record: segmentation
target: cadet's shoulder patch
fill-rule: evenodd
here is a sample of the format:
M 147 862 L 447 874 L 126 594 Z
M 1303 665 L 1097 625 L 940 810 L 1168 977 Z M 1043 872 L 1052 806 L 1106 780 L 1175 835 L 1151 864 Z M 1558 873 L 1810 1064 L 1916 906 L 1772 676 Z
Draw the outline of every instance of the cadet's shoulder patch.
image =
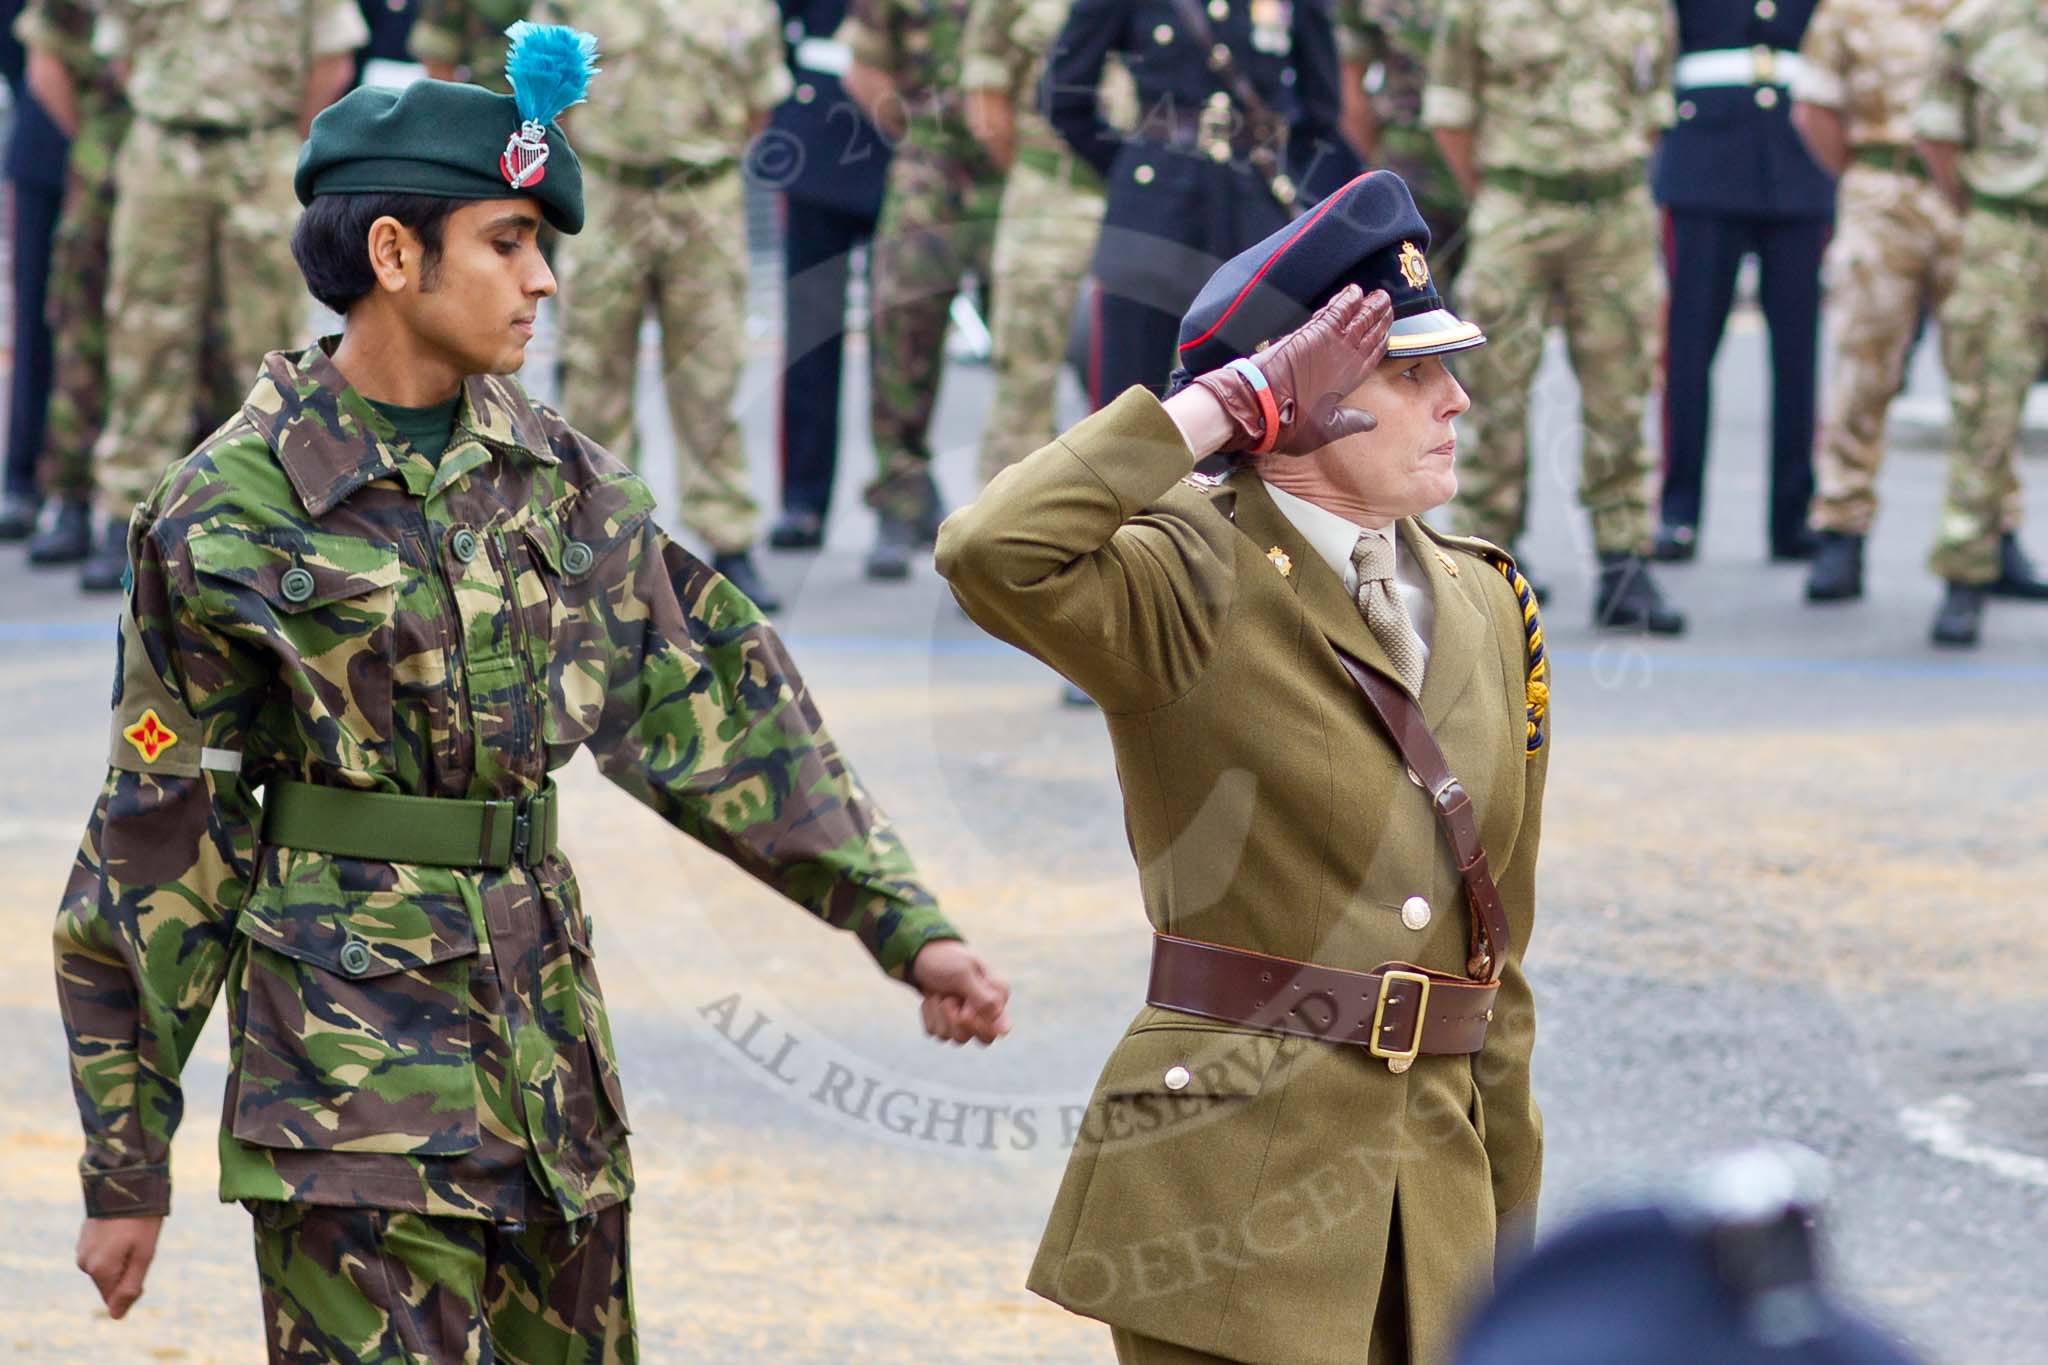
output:
M 141 756 L 144 762 L 153 764 L 163 752 L 179 742 L 179 737 L 161 721 L 154 708 L 147 708 L 136 722 L 121 731 L 122 736 Z

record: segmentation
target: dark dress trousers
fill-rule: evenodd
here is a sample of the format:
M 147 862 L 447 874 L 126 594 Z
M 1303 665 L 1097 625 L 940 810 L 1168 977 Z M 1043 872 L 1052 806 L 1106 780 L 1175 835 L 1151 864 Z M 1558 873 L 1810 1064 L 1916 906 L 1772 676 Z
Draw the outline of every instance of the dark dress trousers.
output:
M 11 378 L 4 485 L 7 492 L 26 499 L 36 496 L 35 469 L 42 447 L 53 365 L 52 339 L 46 316 L 47 286 L 53 239 L 63 196 L 68 140 L 26 91 L 23 51 L 13 37 L 13 24 L 22 7 L 20 0 L 0 1 L 0 32 L 4 32 L 5 51 L 0 58 L 13 99 L 13 115 L 5 162 L 5 176 L 14 188 L 13 304 L 14 356 Z
M 1076 0 L 1048 63 L 1042 106 L 1054 128 L 1103 178 L 1106 189 L 1104 223 L 1092 269 L 1098 285 L 1088 363 L 1091 402 L 1098 408 L 1134 383 L 1162 392 L 1172 370 L 1179 320 L 1201 286 L 1221 263 L 1285 225 L 1291 213 L 1241 155 L 1219 161 L 1199 148 L 1148 134 L 1176 120 L 1194 120 L 1226 89 L 1209 65 L 1209 49 L 1185 31 L 1173 0 Z M 1273 113 L 1288 123 L 1287 169 L 1304 206 L 1345 184 L 1363 167 L 1337 134 L 1338 68 L 1328 0 L 1295 0 L 1290 6 L 1229 0 L 1204 7 L 1210 26 Z M 1114 51 L 1134 77 L 1142 126 L 1128 138 L 1104 119 L 1097 93 L 1107 56 Z
M 1771 463 L 1768 524 L 1773 549 L 1789 549 L 1801 539 L 1812 490 L 1821 257 L 1832 224 L 1834 181 L 1809 157 L 1790 121 L 1789 75 L 1775 60 L 1746 84 L 1687 84 L 1686 55 L 1737 50 L 1795 53 L 1818 0 L 1678 0 L 1680 47 L 1677 123 L 1661 141 L 1651 183 L 1668 216 L 1667 252 L 1671 273 L 1667 374 L 1666 452 L 1661 514 L 1664 525 L 1695 527 L 1700 523 L 1711 408 L 1710 370 L 1722 336 L 1741 260 L 1752 253 L 1759 260 L 1761 297 L 1771 341 Z
M 848 8 L 847 0 L 779 0 L 794 90 L 773 113 L 769 128 L 753 149 L 749 171 L 757 182 L 782 191 L 784 201 L 785 357 L 780 404 L 781 499 L 784 510 L 805 510 L 823 516 L 829 509 L 837 459 L 844 328 L 851 253 L 871 240 L 879 213 L 890 149 L 845 92 L 840 79 L 844 50 L 831 42 Z

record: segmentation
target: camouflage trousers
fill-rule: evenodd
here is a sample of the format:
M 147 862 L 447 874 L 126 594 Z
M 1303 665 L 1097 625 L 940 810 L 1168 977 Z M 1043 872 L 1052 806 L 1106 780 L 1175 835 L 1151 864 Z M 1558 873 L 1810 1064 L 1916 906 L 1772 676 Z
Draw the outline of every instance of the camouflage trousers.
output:
M 1594 542 L 1600 552 L 1643 552 L 1648 548 L 1650 455 L 1643 433 L 1644 405 L 1653 385 L 1664 315 L 1665 286 L 1657 253 L 1658 234 L 1647 188 L 1597 203 L 1558 203 L 1486 185 L 1472 204 L 1470 255 L 1456 284 L 1459 312 L 1484 328 L 1489 344 L 1453 359 L 1473 404 L 1463 420 L 1456 513 L 1464 530 L 1506 547 L 1525 530 L 1531 388 L 1543 353 L 1546 320 L 1554 305 L 1561 319 L 1580 392 L 1580 428 L 1535 432 L 1540 447 L 1580 445 L 1578 496 L 1591 517 Z
M 1020 161 L 1013 166 L 1006 183 L 992 257 L 993 299 L 991 323 L 996 390 L 983 430 L 979 473 L 982 484 L 1047 442 L 1057 431 L 1053 414 L 1059 373 L 1064 366 L 1074 307 L 1099 235 L 1104 199 L 1098 186 L 1075 179 L 1088 171 L 1072 155 L 1061 158 L 1069 171 L 1061 176 Z
M 651 307 L 660 329 L 663 387 L 676 454 L 678 491 L 684 523 L 717 553 L 746 551 L 756 539 L 758 517 L 739 431 L 731 412 L 745 360 L 746 244 L 740 172 L 730 168 L 696 184 L 634 185 L 593 168 L 588 169 L 587 218 L 582 233 L 561 238 L 554 256 L 560 280 L 561 409 L 592 439 L 638 468 L 634 399 L 641 322 Z
M 913 519 L 927 514 L 925 477 L 931 458 L 928 436 L 941 376 L 951 302 L 971 273 L 985 293 L 991 280 L 991 253 L 999 215 L 1002 181 L 981 157 L 925 145 L 914 136 L 898 147 L 889 168 L 883 210 L 871 248 L 869 345 L 871 434 L 879 473 L 866 492 L 869 505 Z
M 639 1359 L 628 1258 L 628 1208 L 617 1204 L 578 1223 L 546 1222 L 502 1226 L 482 1221 L 375 1209 L 258 1202 L 250 1204 L 269 1360 L 274 1365 L 626 1365 Z
M 55 367 L 36 482 L 46 496 L 70 500 L 88 497 L 93 488 L 92 452 L 104 429 L 107 410 L 107 331 L 106 296 L 109 284 L 109 249 L 115 194 L 113 160 L 131 119 L 124 109 L 81 111 L 80 125 L 71 142 L 66 196 L 53 243 L 47 309 L 55 345 Z
M 1987 583 L 1999 577 L 1999 538 L 2018 521 L 2010 515 L 2017 502 L 2015 454 L 2027 393 L 2048 358 L 2048 226 L 1977 209 L 1966 215 L 1953 287 L 1940 312 L 1943 358 L 1952 410 L 1946 489 L 1930 566 L 1935 575 L 1956 583 Z
M 105 314 L 120 321 L 109 333 L 107 426 L 94 448 L 93 471 L 102 513 L 125 521 L 170 463 L 190 450 L 193 415 L 204 395 L 209 312 L 217 311 L 224 325 L 226 362 L 239 398 L 269 352 L 303 341 L 308 311 L 303 285 L 288 245 L 299 209 L 291 184 L 300 140 L 291 127 L 207 141 L 137 118 L 122 143 L 114 167 L 116 195 L 110 231 L 110 277 Z
M 1839 182 L 1836 230 L 1825 261 L 1832 346 L 1816 462 L 1817 489 L 1809 520 L 1816 530 L 1868 535 L 1877 513 L 1876 483 L 1885 452 L 1885 427 L 1889 406 L 1902 388 L 1910 349 L 1924 318 L 1941 308 L 1953 288 L 1962 233 L 1960 215 L 1932 183 L 1918 177 L 1852 164 Z M 2005 529 L 2017 528 L 2021 511 L 2017 479 L 2010 482 L 2000 518 Z

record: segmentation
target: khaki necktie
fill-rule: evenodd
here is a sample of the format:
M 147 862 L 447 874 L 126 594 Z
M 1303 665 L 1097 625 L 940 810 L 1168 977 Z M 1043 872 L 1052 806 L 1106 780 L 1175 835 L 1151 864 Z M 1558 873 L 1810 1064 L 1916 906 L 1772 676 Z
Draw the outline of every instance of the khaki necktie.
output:
M 1406 605 L 1394 585 L 1395 549 L 1391 536 L 1362 532 L 1352 552 L 1351 561 L 1358 574 L 1357 604 L 1370 631 L 1383 646 L 1400 679 L 1409 692 L 1419 698 L 1424 675 L 1424 654 L 1421 640 Z

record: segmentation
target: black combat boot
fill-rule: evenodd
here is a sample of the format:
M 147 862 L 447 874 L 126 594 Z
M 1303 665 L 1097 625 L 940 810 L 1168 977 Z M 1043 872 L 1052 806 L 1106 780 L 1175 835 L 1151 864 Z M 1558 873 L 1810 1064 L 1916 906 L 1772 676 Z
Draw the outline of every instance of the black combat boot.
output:
M 1809 561 L 1815 559 L 1819 551 L 1820 537 L 1810 529 L 1802 526 L 1786 536 L 1773 535 L 1769 555 L 1770 560 L 1775 563 L 1785 563 Z
M 90 553 L 92 541 L 90 503 L 81 499 L 65 499 L 55 505 L 47 524 L 32 535 L 28 545 L 28 559 L 31 564 L 49 566 L 79 563 Z
M 1819 532 L 1817 549 L 1805 589 L 1806 600 L 1817 603 L 1854 600 L 1863 597 L 1863 554 L 1865 539 L 1862 535 L 1835 531 Z
M 1999 577 L 1984 588 L 1989 595 L 2022 600 L 2048 600 L 2048 581 L 2043 580 L 2018 543 L 2016 533 L 2007 531 L 2001 536 L 2000 547 Z
M 128 568 L 127 539 L 127 522 L 117 519 L 106 519 L 102 523 L 98 540 L 81 565 L 80 588 L 89 593 L 109 593 L 122 591 Z
M 767 541 L 771 548 L 787 551 L 809 551 L 821 548 L 824 540 L 824 519 L 821 513 L 804 508 L 796 507 L 786 509 L 768 531 Z
M 1666 604 L 1650 574 L 1648 562 L 1643 556 L 1623 552 L 1601 553 L 1599 579 L 1593 613 L 1595 628 L 1645 631 L 1654 635 L 1682 635 L 1687 625 L 1684 614 Z
M 735 586 L 764 613 L 774 613 L 782 607 L 782 600 L 767 584 L 754 565 L 748 551 L 717 553 L 713 559 L 711 567 Z
M 1980 639 L 1983 610 L 1988 591 L 1986 585 L 1949 581 L 1945 595 L 1932 625 L 1931 638 L 1934 645 L 1948 647 L 1975 647 Z
M 39 508 L 37 500 L 33 496 L 11 493 L 0 494 L 0 542 L 24 541 L 34 533 Z
M 1697 528 L 1691 525 L 1676 524 L 1660 526 L 1653 539 L 1651 557 L 1657 561 L 1670 563 L 1689 562 L 1696 558 L 1697 550 Z

